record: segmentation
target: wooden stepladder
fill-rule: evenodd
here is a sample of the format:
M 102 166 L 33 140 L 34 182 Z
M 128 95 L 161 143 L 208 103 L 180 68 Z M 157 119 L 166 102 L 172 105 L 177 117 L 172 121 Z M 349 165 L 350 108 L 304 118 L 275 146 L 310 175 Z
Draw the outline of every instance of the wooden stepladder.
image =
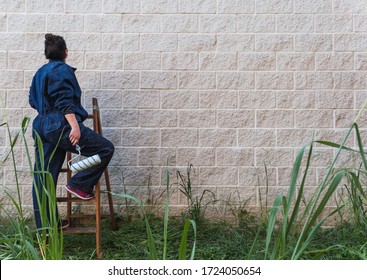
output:
M 57 201 L 67 203 L 67 218 L 71 226 L 62 230 L 64 234 L 71 234 L 88 233 L 95 234 L 96 238 L 96 254 L 98 259 L 102 259 L 103 253 L 101 243 L 101 217 L 110 217 L 111 227 L 112 230 L 116 230 L 117 228 L 113 204 L 108 167 L 106 168 L 103 174 L 105 179 L 106 191 L 105 191 L 107 195 L 109 208 L 109 214 L 102 215 L 101 210 L 101 184 L 99 180 L 95 186 L 95 198 L 88 200 L 83 200 L 77 197 L 73 197 L 67 192 L 67 197 L 57 197 Z M 97 98 L 92 98 L 93 110 L 92 114 L 87 117 L 93 120 L 93 128 L 96 133 L 102 135 L 102 128 L 98 103 Z M 77 214 L 72 212 L 72 207 L 74 202 L 81 203 L 95 204 L 95 214 Z M 75 219 L 81 219 L 89 217 L 95 217 L 95 226 L 75 226 Z M 66 172 L 68 182 L 72 175 L 72 173 L 68 166 L 60 171 L 62 172 Z M 72 156 L 70 152 L 67 152 L 67 163 L 71 160 Z

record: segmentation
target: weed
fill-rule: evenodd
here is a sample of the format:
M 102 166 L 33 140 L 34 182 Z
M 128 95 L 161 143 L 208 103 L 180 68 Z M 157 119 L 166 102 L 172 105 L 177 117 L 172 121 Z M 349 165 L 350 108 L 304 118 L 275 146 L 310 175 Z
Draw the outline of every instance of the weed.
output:
M 208 205 L 213 204 L 216 200 L 215 195 L 210 189 L 205 189 L 199 196 L 193 194 L 193 191 L 191 177 L 191 172 L 194 172 L 194 168 L 192 164 L 189 164 L 186 170 L 186 177 L 178 170 L 176 173 L 179 181 L 180 191 L 186 198 L 187 204 L 187 211 L 183 216 L 188 218 L 194 220 L 197 224 L 203 221 L 205 215 L 205 211 Z M 204 202 L 204 198 L 205 200 L 207 195 L 209 197 L 208 201 Z

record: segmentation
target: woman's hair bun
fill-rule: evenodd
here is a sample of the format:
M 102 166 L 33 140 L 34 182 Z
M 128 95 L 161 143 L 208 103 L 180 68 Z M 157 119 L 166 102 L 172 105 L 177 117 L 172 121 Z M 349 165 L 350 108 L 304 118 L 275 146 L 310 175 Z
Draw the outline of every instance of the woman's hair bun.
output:
M 45 35 L 45 40 L 48 42 L 54 42 L 55 40 L 55 38 L 53 34 L 49 33 Z

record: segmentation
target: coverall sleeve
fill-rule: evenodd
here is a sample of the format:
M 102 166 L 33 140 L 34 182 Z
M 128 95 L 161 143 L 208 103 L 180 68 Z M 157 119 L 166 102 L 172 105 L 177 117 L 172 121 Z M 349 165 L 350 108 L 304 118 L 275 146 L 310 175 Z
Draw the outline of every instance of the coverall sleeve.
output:
M 75 114 L 76 106 L 74 101 L 75 95 L 75 86 L 73 81 L 75 81 L 74 73 L 73 73 L 62 67 L 58 67 L 60 68 L 55 69 L 49 73 L 48 80 L 48 93 L 50 97 L 54 102 L 54 108 L 61 112 L 63 115 L 70 114 Z

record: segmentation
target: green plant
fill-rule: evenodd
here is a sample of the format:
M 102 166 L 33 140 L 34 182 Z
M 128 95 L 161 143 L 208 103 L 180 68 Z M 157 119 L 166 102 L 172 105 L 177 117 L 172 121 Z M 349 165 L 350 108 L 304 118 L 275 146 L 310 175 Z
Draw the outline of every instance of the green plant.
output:
M 176 173 L 179 181 L 180 191 L 186 198 L 187 204 L 187 212 L 185 216 L 193 220 L 197 223 L 203 221 L 206 209 L 208 205 L 212 204 L 216 201 L 214 193 L 210 189 L 205 189 L 199 196 L 194 194 L 193 191 L 191 177 L 191 172 L 194 172 L 193 164 L 189 164 L 186 170 L 186 177 L 178 170 Z M 210 196 L 208 200 L 205 203 L 206 196 Z
M 153 260 L 159 259 L 156 247 L 156 242 L 149 222 L 149 218 L 145 210 L 143 203 L 137 198 L 131 195 L 125 194 L 117 194 L 113 193 L 113 195 L 120 196 L 120 197 L 133 200 L 136 204 L 140 207 L 144 217 L 148 242 L 149 254 L 149 258 Z M 196 225 L 195 221 L 187 219 L 184 224 L 184 227 L 179 250 L 179 259 L 186 259 L 189 227 L 191 225 L 194 231 L 194 241 L 193 246 L 191 252 L 190 259 L 193 259 L 195 254 L 196 240 Z M 163 241 L 163 248 L 162 259 L 165 260 L 167 259 L 168 229 L 169 213 L 169 174 L 167 166 L 166 168 L 166 196 L 164 218 Z
M 312 239 L 327 219 L 344 207 L 344 204 L 340 205 L 335 209 L 323 217 L 320 215 L 324 214 L 326 205 L 340 184 L 343 178 L 347 178 L 351 182 L 352 194 L 352 199 L 358 191 L 358 198 L 362 199 L 354 202 L 354 206 L 360 209 L 361 205 L 360 201 L 367 201 L 360 180 L 360 176 L 352 168 L 336 168 L 336 163 L 340 155 L 342 150 L 356 151 L 344 145 L 354 129 L 355 131 L 359 149 L 359 153 L 365 173 L 367 170 L 367 163 L 357 123 L 358 116 L 346 134 L 341 144 L 337 144 L 325 141 L 317 141 L 318 143 L 337 148 L 334 158 L 325 175 L 314 194 L 305 205 L 305 210 L 301 213 L 300 206 L 303 199 L 305 183 L 309 168 L 313 150 L 313 141 L 310 145 L 305 170 L 302 176 L 300 185 L 298 187 L 298 195 L 295 196 L 297 188 L 297 182 L 300 172 L 301 162 L 305 152 L 305 147 L 303 147 L 297 156 L 293 167 L 288 195 L 286 196 L 281 195 L 277 196 L 272 208 L 270 210 L 266 232 L 265 249 L 265 259 L 282 259 L 287 258 L 294 259 L 298 259 L 304 254 Z M 280 223 L 279 228 L 276 228 L 276 223 Z
M 7 129 L 7 133 L 10 140 L 10 151 L 3 161 L 6 161 L 11 156 L 14 170 L 16 189 L 16 197 L 12 196 L 9 191 L 4 191 L 17 211 L 16 217 L 10 213 L 1 205 L 0 206 L 6 214 L 12 229 L 11 233 L 1 235 L 0 246 L 9 253 L 3 255 L 7 258 L 24 259 L 38 259 L 42 257 L 44 259 L 61 259 L 63 248 L 63 235 L 58 229 L 59 219 L 56 212 L 56 196 L 55 189 L 51 175 L 47 170 L 49 168 L 44 166 L 42 143 L 39 136 L 37 136 L 37 144 L 40 152 L 41 164 L 35 172 L 32 169 L 32 163 L 26 139 L 26 134 L 30 119 L 26 117 L 22 120 L 21 131 L 17 132 L 14 138 L 11 135 L 7 120 L 4 124 Z M 39 202 L 42 221 L 42 229 L 36 231 L 30 228 L 27 219 L 23 216 L 24 211 L 22 201 L 18 176 L 18 170 L 15 158 L 14 148 L 21 135 L 24 146 L 29 166 L 31 169 L 30 173 L 33 175 L 37 173 L 42 175 L 41 186 L 44 190 L 40 195 L 37 191 L 37 198 Z M 47 209 L 50 209 L 50 214 L 48 218 Z M 36 235 L 37 241 L 34 240 L 34 235 Z M 46 203 L 48 200 L 48 206 Z M 38 247 L 40 251 L 36 249 Z

